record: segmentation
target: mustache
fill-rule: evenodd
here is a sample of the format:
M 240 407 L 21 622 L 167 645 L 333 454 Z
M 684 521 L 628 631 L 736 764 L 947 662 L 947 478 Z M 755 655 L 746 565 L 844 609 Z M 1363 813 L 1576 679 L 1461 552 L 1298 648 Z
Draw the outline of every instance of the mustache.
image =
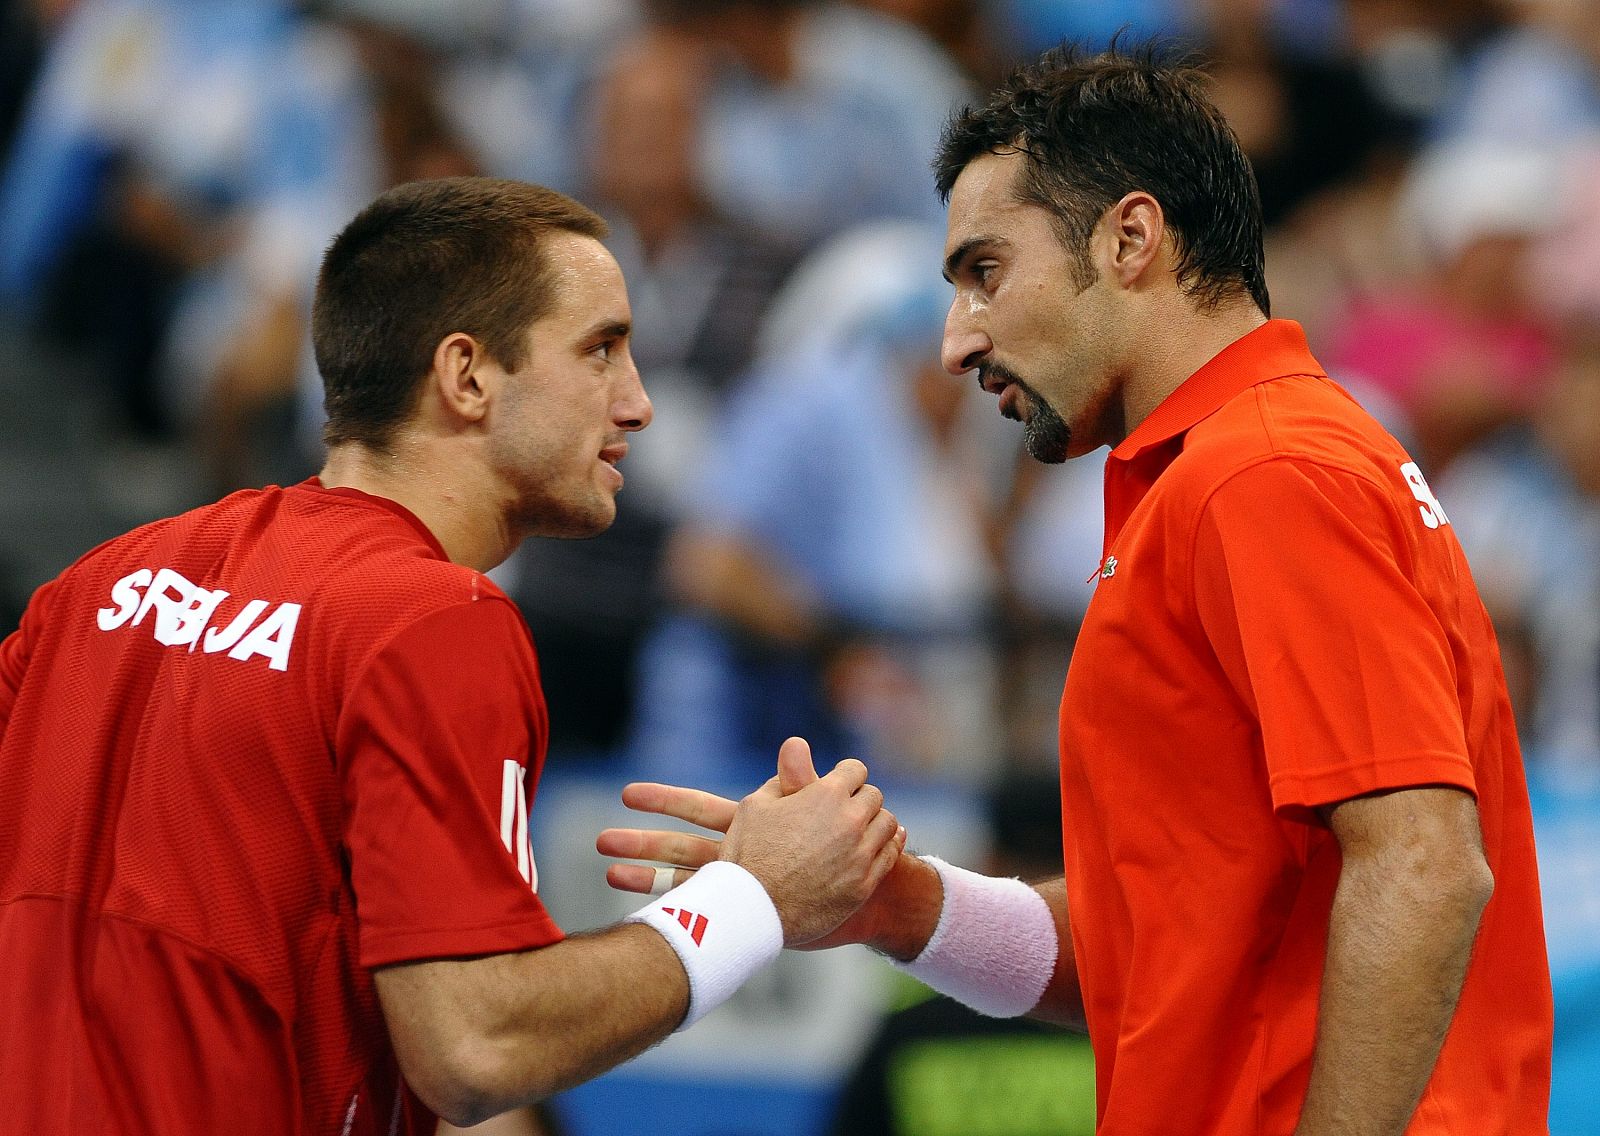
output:
M 990 378 L 996 378 L 1006 383 L 1018 386 L 1026 392 L 1031 394 L 1031 388 L 1013 371 L 1002 364 L 995 362 L 985 362 L 977 368 L 977 380 L 981 389 Z

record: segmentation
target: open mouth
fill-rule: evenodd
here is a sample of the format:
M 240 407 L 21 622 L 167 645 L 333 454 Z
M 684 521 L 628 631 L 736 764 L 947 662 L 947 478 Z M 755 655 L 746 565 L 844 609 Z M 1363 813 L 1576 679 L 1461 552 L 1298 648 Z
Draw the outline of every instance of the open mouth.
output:
M 618 465 L 626 455 L 628 448 L 627 443 L 618 443 L 603 448 L 598 455 L 599 460 L 608 467 L 619 488 L 624 479 Z
M 1015 421 L 1025 421 L 1024 409 L 1026 405 L 1026 400 L 1019 386 L 1007 383 L 1001 390 L 998 402 L 999 410 L 1005 418 Z
M 1012 375 L 999 366 L 993 364 L 980 367 L 978 376 L 980 386 L 985 392 L 998 396 L 998 404 L 1001 414 L 1008 419 L 1015 421 L 1026 421 L 1026 410 L 1028 403 L 1021 383 Z

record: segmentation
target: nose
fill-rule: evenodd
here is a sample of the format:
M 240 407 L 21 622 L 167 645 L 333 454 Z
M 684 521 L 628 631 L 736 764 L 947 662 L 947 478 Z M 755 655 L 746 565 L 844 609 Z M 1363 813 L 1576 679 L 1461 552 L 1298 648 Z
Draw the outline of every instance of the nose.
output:
M 941 361 L 945 369 L 953 375 L 961 375 L 977 367 L 993 349 L 992 342 L 975 319 L 970 307 L 958 292 L 947 314 L 941 348 Z
M 628 376 L 613 407 L 614 420 L 620 429 L 632 432 L 643 430 L 653 420 L 653 405 L 644 388 L 640 374 L 630 358 L 628 364 Z

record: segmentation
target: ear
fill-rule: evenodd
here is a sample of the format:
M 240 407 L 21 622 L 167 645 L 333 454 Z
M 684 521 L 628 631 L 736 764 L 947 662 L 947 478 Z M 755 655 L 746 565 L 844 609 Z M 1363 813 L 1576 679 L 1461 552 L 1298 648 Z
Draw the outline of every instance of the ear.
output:
M 428 381 L 441 409 L 450 417 L 460 422 L 478 422 L 487 414 L 489 400 L 493 393 L 497 372 L 483 344 L 465 332 L 452 332 L 439 341 L 435 348 Z
M 1146 191 L 1132 191 L 1108 209 L 1101 219 L 1105 240 L 1102 246 L 1109 260 L 1101 268 L 1111 273 L 1112 279 L 1126 288 L 1145 277 L 1148 270 L 1161 256 L 1166 235 L 1164 217 L 1160 203 Z

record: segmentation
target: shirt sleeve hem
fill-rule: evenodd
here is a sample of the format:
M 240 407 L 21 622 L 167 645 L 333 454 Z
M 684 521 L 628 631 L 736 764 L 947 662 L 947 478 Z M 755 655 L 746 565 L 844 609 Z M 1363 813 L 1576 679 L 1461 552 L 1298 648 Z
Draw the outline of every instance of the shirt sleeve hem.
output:
M 362 967 L 372 968 L 433 958 L 464 957 L 508 953 L 550 946 L 565 939 L 565 934 L 545 911 L 533 916 L 521 917 L 513 921 L 468 928 L 455 927 L 382 933 L 363 932 L 361 936 L 360 960 Z
M 1461 754 L 1445 751 L 1432 751 L 1396 758 L 1370 759 L 1272 776 L 1270 784 L 1274 810 L 1285 819 L 1314 822 L 1317 808 L 1373 793 L 1397 790 L 1424 785 L 1442 785 L 1461 789 L 1476 796 L 1476 782 L 1470 761 Z

